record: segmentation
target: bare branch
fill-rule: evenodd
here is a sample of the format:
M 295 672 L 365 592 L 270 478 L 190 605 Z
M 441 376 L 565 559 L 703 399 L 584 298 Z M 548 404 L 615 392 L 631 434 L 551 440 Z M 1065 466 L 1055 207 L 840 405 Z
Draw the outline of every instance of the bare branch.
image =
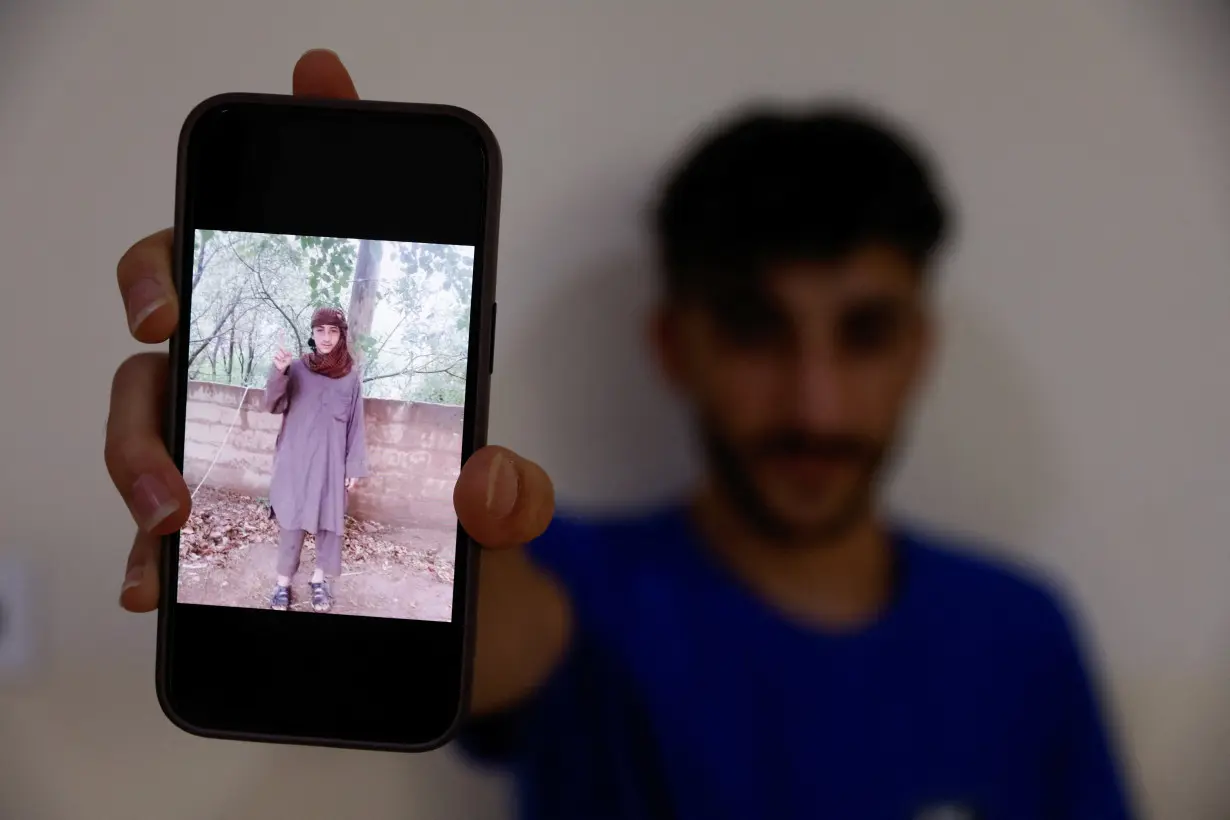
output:
M 192 287 L 194 292 L 202 277 L 206 267 L 216 253 L 216 249 L 206 256 L 206 248 L 211 243 L 207 240 L 202 242 L 198 250 L 196 263 L 192 281 Z
M 405 320 L 407 313 L 403 312 L 392 329 L 385 337 L 378 348 L 374 352 L 367 366 L 374 366 L 379 359 L 379 357 L 390 340 L 395 336 L 397 331 Z
M 269 291 L 259 270 L 247 262 L 235 248 L 233 242 L 228 242 L 228 246 L 237 260 L 255 276 L 259 290 L 258 296 L 274 307 L 286 322 L 296 339 L 297 349 L 301 350 L 303 346 L 302 339 L 299 334 L 297 323 L 291 319 L 283 308 Z
M 446 374 L 450 376 L 464 380 L 464 377 L 458 376 L 454 371 L 457 365 L 465 362 L 465 356 L 458 358 L 449 365 L 442 368 L 427 370 L 420 370 L 411 365 L 401 370 L 367 377 L 362 380 L 364 383 L 401 376 L 426 375 Z
M 188 364 L 190 367 L 198 356 L 213 342 L 226 333 L 227 323 L 234 314 L 239 303 L 241 294 L 237 294 L 230 306 L 216 324 L 212 333 L 199 343 L 198 347 L 189 353 Z

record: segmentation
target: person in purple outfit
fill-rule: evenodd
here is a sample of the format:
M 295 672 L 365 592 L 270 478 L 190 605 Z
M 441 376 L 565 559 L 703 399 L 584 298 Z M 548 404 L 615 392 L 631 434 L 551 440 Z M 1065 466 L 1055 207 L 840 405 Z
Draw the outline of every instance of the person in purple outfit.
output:
M 280 526 L 276 583 L 271 600 L 272 609 L 285 611 L 292 605 L 291 581 L 299 568 L 303 543 L 308 533 L 315 534 L 316 564 L 310 583 L 312 608 L 319 613 L 332 609 L 331 581 L 341 574 L 345 511 L 348 494 L 358 478 L 368 475 L 366 456 L 361 379 L 348 345 L 346 318 L 340 309 L 325 307 L 315 310 L 312 319 L 311 353 L 298 358 L 283 348 L 276 353 L 265 391 L 265 410 L 284 416 L 277 440 L 269 496 L 272 514 Z

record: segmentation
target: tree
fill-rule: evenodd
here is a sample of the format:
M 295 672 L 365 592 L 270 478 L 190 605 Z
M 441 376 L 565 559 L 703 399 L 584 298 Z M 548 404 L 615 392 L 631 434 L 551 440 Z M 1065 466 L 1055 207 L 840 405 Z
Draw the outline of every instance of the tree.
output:
M 359 356 L 365 396 L 460 404 L 464 398 L 473 258 L 471 250 L 456 246 L 226 232 L 198 231 L 194 248 L 188 348 L 190 378 L 246 385 L 260 384 L 279 344 L 303 353 L 306 347 L 311 312 L 320 306 L 346 306 L 355 352 Z M 392 269 L 381 266 L 388 261 L 401 264 Z
M 384 248 L 380 241 L 364 239 L 359 242 L 351 292 L 349 308 L 347 315 L 351 338 L 354 342 L 353 351 L 362 366 L 367 356 L 363 355 L 372 343 L 372 327 L 379 295 L 380 271 Z
M 196 234 L 196 260 L 193 273 L 192 286 L 194 293 L 205 271 L 206 267 L 213 259 L 218 249 L 218 243 L 213 241 L 217 232 L 212 230 L 198 230 Z
M 464 399 L 465 367 L 468 338 L 473 259 L 458 246 L 407 242 L 397 244 L 394 252 L 403 271 L 382 296 L 401 316 L 392 333 L 371 346 L 368 366 L 364 370 L 365 383 L 375 385 L 384 394 L 392 384 L 392 395 L 408 399 L 460 403 Z M 401 341 L 394 349 L 387 349 L 393 341 Z

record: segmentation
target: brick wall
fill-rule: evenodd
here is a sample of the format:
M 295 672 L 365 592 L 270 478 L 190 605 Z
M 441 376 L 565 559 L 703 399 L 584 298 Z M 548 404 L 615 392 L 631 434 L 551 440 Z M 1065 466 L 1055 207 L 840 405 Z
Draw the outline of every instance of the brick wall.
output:
M 352 494 L 350 512 L 361 518 L 412 527 L 453 527 L 456 521 L 452 506 L 452 490 L 460 469 L 462 407 L 379 399 L 364 399 L 368 463 L 371 476 L 361 482 Z M 201 480 L 217 453 L 219 458 L 208 476 L 207 485 L 259 497 L 267 496 L 276 437 L 282 417 L 262 411 L 264 390 L 249 389 L 236 418 L 236 410 L 244 393 L 243 388 L 215 383 L 190 381 L 187 397 L 184 473 L 191 489 Z M 235 427 L 226 436 L 233 419 Z

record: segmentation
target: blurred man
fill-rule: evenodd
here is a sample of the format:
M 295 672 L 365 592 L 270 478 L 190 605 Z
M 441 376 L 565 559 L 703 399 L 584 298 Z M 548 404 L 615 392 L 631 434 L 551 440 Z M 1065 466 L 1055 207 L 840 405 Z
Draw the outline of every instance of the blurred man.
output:
M 1025 573 L 968 555 L 963 547 L 890 523 L 880 507 L 882 473 L 927 369 L 935 332 L 929 301 L 935 256 L 948 232 L 949 212 L 925 159 L 890 127 L 859 111 L 819 108 L 751 113 L 710 134 L 665 182 L 654 222 L 665 287 L 652 332 L 662 368 L 693 412 L 710 469 L 696 491 L 649 514 L 606 520 L 553 518 L 553 488 L 542 468 L 499 447 L 480 450 L 465 465 L 454 496 L 461 523 L 484 547 L 472 718 L 462 742 L 471 753 L 517 774 L 522 817 L 565 818 L 1125 818 L 1129 812 L 1097 699 L 1068 619 L 1055 594 Z M 121 601 L 135 611 L 157 605 L 156 535 L 176 529 L 187 510 L 176 509 L 151 523 L 149 501 L 131 488 L 155 474 L 161 498 L 187 498 L 153 426 L 122 408 L 157 406 L 164 363 L 147 356 L 129 361 L 117 373 L 108 451 L 112 475 L 144 530 L 134 545 Z M 133 335 L 149 342 L 167 338 L 176 320 L 166 233 L 134 245 L 118 271 L 129 315 L 147 314 Z M 354 87 L 332 53 L 310 52 L 295 69 L 296 94 L 351 97 Z M 155 270 L 165 304 L 151 311 L 137 272 Z

